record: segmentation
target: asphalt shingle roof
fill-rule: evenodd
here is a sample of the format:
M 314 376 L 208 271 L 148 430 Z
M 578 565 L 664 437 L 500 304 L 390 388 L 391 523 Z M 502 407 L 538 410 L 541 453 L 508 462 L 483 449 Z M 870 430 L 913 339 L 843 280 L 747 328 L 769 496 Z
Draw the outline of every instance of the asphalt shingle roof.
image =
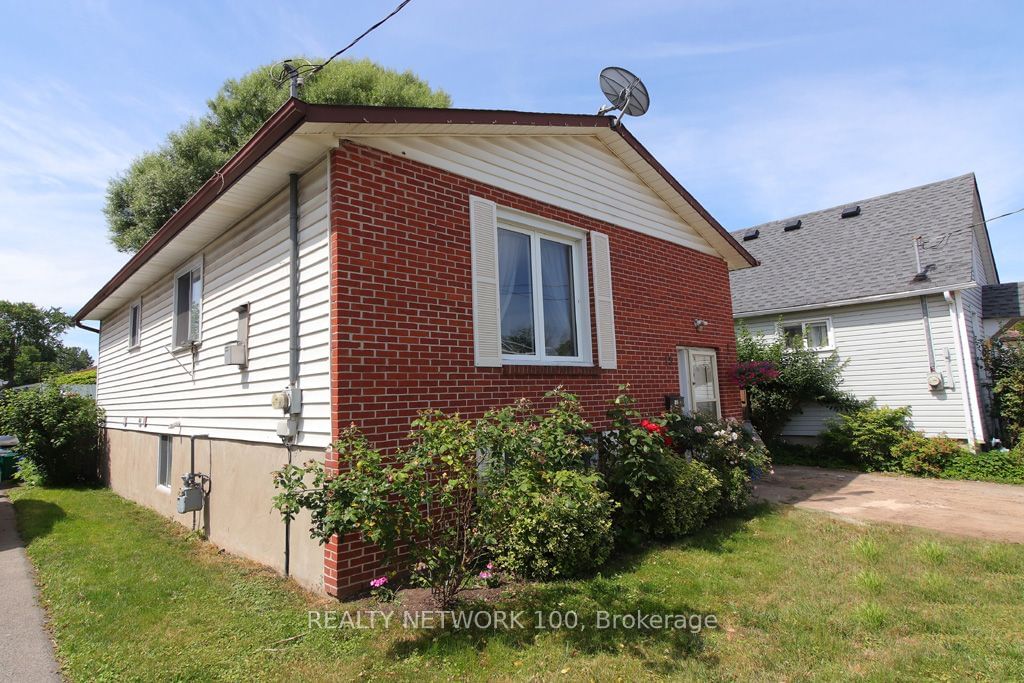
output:
M 762 263 L 757 267 L 731 272 L 731 280 L 734 314 L 745 315 L 879 295 L 894 294 L 973 282 L 971 232 L 976 185 L 973 173 L 958 177 L 747 228 L 733 233 L 739 240 L 749 230 L 759 230 L 758 238 L 740 243 Z M 924 236 L 921 261 L 928 270 L 928 279 L 920 283 L 912 280 L 917 271 L 914 244 L 914 236 Z M 840 217 L 844 207 L 860 205 L 860 215 L 844 219 Z M 801 228 L 785 233 L 784 225 L 800 218 Z
M 992 285 L 987 285 L 982 288 L 982 306 L 984 318 L 1015 318 L 1024 317 L 1024 282 L 1014 282 Z

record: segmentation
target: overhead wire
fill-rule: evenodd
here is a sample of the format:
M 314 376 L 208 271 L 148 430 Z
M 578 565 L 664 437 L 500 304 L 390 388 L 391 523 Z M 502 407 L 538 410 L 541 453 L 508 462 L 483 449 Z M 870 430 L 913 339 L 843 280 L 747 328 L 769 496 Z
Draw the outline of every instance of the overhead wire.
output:
M 333 54 L 321 64 L 314 64 L 307 62 L 306 64 L 293 67 L 296 74 L 300 76 L 310 76 L 320 71 L 335 59 L 350 49 L 371 33 L 380 27 L 397 14 L 409 4 L 412 0 L 402 0 L 392 11 L 367 29 L 348 44 Z M 273 78 L 280 86 L 289 79 L 288 69 L 283 65 L 290 63 L 291 59 L 281 63 L 281 72 Z
M 1023 212 L 1024 212 L 1024 207 L 1001 214 L 997 216 L 960 228 L 945 233 L 933 238 L 922 238 L 921 248 L 926 249 L 938 249 L 943 247 L 953 235 L 968 231 L 999 219 Z M 929 242 L 935 241 L 931 244 L 925 244 L 923 239 L 928 239 Z

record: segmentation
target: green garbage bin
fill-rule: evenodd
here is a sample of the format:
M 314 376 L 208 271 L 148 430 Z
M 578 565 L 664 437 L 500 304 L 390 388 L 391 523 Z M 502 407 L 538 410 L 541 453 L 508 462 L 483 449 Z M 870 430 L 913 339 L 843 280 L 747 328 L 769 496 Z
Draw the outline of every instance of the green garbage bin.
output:
M 8 481 L 13 479 L 16 468 L 17 457 L 15 453 L 10 451 L 4 451 L 0 450 L 0 481 Z

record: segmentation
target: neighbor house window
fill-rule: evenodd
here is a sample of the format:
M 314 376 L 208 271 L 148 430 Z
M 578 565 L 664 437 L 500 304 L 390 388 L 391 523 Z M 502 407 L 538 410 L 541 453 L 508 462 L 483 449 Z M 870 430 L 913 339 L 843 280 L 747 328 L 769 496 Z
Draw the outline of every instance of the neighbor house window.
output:
M 129 307 L 129 348 L 134 349 L 140 346 L 141 339 L 142 317 L 142 300 L 140 299 Z
M 171 471 L 172 463 L 172 437 L 168 435 L 161 435 L 159 439 L 157 463 L 157 485 L 161 487 L 170 488 Z
M 833 347 L 831 336 L 831 325 L 828 319 L 784 323 L 781 328 L 787 347 L 792 348 L 805 347 L 809 349 L 829 349 Z
M 552 226 L 549 230 L 502 219 L 497 232 L 500 329 L 503 359 L 513 362 L 590 362 L 589 323 L 584 323 L 590 310 L 586 295 L 584 235 Z
M 177 274 L 174 285 L 174 304 L 173 337 L 175 347 L 183 347 L 200 342 L 201 322 L 202 282 L 202 262 L 196 262 Z

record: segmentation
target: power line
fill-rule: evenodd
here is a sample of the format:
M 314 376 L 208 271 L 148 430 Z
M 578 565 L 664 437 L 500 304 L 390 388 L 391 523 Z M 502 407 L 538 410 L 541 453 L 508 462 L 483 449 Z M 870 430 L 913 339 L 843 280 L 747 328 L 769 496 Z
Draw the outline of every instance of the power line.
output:
M 977 227 L 979 227 L 996 220 L 1020 213 L 1024 211 L 1024 207 L 1011 211 L 1005 213 L 965 227 L 953 230 L 933 238 L 926 238 L 924 239 L 935 240 L 935 243 L 928 245 L 922 244 L 922 248 L 927 249 L 938 249 L 944 246 L 953 235 L 972 230 Z
M 282 63 L 283 72 L 275 78 L 279 86 L 292 76 L 312 76 L 321 70 L 338 57 L 360 42 L 365 37 L 384 24 L 408 5 L 412 0 L 402 0 L 391 12 L 363 32 L 344 47 L 336 52 L 321 64 L 313 64 L 309 63 L 298 66 L 291 65 L 291 61 L 287 60 Z

